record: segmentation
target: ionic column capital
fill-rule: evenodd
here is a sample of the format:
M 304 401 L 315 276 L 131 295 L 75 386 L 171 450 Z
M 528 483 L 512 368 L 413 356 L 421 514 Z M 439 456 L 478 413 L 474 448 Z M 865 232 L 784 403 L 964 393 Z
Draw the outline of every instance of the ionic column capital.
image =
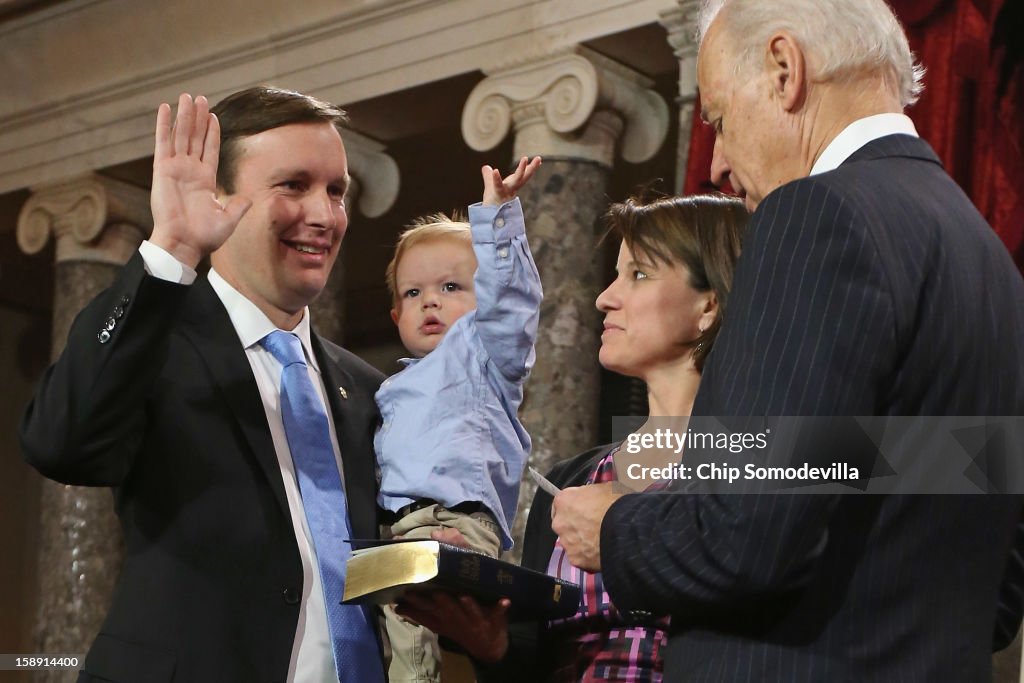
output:
M 678 0 L 678 6 L 660 13 L 659 20 L 668 33 L 668 40 L 679 62 L 680 69 L 679 84 L 679 102 L 691 102 L 695 100 L 697 91 L 696 70 L 697 55 L 699 47 L 696 36 L 698 15 L 700 4 L 699 0 Z
M 149 201 L 149 192 L 144 189 L 99 175 L 91 174 L 62 182 L 33 187 L 33 193 L 21 209 L 16 230 L 17 243 L 25 254 L 34 254 L 46 247 L 52 233 L 56 240 L 56 261 L 91 261 L 121 265 L 127 261 L 143 239 L 153 230 Z
M 621 155 L 628 161 L 636 163 L 652 158 L 666 137 L 669 115 L 667 105 L 652 88 L 653 82 L 640 74 L 585 47 L 577 46 L 573 49 L 501 66 L 484 72 L 488 75 L 471 93 L 463 110 L 462 131 L 468 145 L 479 152 L 499 145 L 514 124 L 516 136 L 514 157 L 537 154 L 559 157 L 590 159 L 608 167 L 612 166 L 616 142 L 621 134 Z
M 356 185 L 350 186 L 349 194 L 353 197 L 352 203 L 358 206 L 363 215 L 372 218 L 382 215 L 392 207 L 398 195 L 400 187 L 400 175 L 398 166 L 394 158 L 384 152 L 386 147 L 379 142 L 352 130 L 346 130 L 343 135 L 351 177 Z

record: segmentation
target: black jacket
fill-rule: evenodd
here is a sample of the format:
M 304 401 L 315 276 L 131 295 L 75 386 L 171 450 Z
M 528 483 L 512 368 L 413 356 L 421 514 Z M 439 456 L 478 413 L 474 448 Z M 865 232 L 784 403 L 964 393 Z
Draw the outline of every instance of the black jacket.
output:
M 283 681 L 287 675 L 299 613 L 303 572 L 279 467 L 256 382 L 227 313 L 205 277 L 187 287 L 146 276 L 141 257 L 136 254 L 109 288 L 90 303 L 74 321 L 64 353 L 45 375 L 24 418 L 20 432 L 26 460 L 47 477 L 69 484 L 112 487 L 127 550 L 107 617 L 86 659 L 82 681 L 101 679 L 123 683 Z M 373 397 L 383 376 L 355 356 L 313 334 L 313 345 L 322 371 L 341 452 L 353 534 L 371 538 L 377 535 L 376 487 L 372 439 L 378 417 Z M 115 322 L 105 344 L 99 338 L 109 318 Z
M 552 644 L 550 637 L 543 633 L 541 622 L 511 623 L 509 630 L 509 649 L 505 659 L 493 664 L 474 663 L 479 683 L 516 683 L 524 681 L 539 683 L 549 680 L 552 673 L 553 662 L 548 649 Z M 557 538 L 551 527 L 551 509 L 553 497 L 539 488 L 531 505 L 524 536 L 521 565 L 545 573 Z M 596 466 L 617 444 L 609 444 L 593 448 L 556 465 L 546 477 L 559 488 L 584 485 Z

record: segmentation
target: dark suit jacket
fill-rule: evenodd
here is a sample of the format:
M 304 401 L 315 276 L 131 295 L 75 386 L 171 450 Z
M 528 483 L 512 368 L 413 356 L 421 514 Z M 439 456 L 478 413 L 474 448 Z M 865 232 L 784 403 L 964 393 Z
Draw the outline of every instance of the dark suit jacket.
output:
M 867 144 L 833 172 L 794 181 L 771 193 L 755 211 L 737 271 L 727 321 L 706 365 L 694 415 L 1021 415 L 1024 411 L 1024 283 L 1000 241 L 944 170 L 926 142 L 895 134 Z M 986 681 L 990 676 L 990 653 L 998 591 L 1022 505 L 1010 496 L 703 496 L 699 495 L 626 496 L 611 507 L 602 527 L 602 566 L 611 599 L 622 609 L 668 609 L 674 615 L 666 663 L 666 681 Z M 1019 625 L 1020 606 L 1016 603 L 1000 623 Z
M 113 487 L 116 508 L 124 533 L 126 554 L 107 618 L 87 657 L 81 680 L 107 680 L 126 683 L 282 681 L 286 679 L 302 594 L 302 568 L 279 466 L 255 379 L 227 313 L 205 277 L 189 288 L 146 276 L 141 257 L 136 254 L 109 289 L 92 301 L 75 320 L 63 356 L 47 371 L 24 418 L 20 435 L 27 460 L 46 476 L 70 484 Z M 371 440 L 378 417 L 373 397 L 383 376 L 355 356 L 314 335 L 313 339 L 339 441 L 353 533 L 358 537 L 377 536 L 375 462 Z M 109 317 L 115 321 L 108 341 L 102 344 L 97 337 Z M 337 387 L 345 387 L 348 399 L 342 399 Z
M 519 683 L 524 680 L 539 683 L 551 680 L 554 664 L 549 648 L 557 644 L 545 633 L 544 623 L 527 622 L 509 624 L 509 649 L 505 658 L 494 664 L 473 663 L 479 683 Z M 524 533 L 521 566 L 546 573 L 557 536 L 551 528 L 551 509 L 554 497 L 538 488 L 532 503 Z M 545 476 L 559 488 L 584 485 L 597 465 L 616 444 L 607 444 L 591 449 L 559 463 Z

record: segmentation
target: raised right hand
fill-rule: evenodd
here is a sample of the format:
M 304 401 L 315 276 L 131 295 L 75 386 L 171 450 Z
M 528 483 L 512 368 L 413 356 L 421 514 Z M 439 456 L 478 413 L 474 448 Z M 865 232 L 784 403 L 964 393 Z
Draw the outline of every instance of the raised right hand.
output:
M 157 116 L 151 206 L 154 222 L 153 232 L 150 241 L 167 251 L 181 262 L 193 268 L 206 256 L 217 249 L 228 239 L 251 204 L 250 200 L 234 196 L 225 204 L 218 200 L 216 179 L 220 144 L 220 128 L 216 116 L 210 113 L 207 98 L 199 96 L 193 101 L 190 95 L 183 93 L 179 98 L 177 115 L 173 128 L 171 124 L 171 107 L 165 103 L 160 105 Z
M 536 156 L 531 160 L 524 156 L 519 161 L 516 169 L 509 176 L 502 178 L 500 171 L 488 165 L 483 166 L 481 170 L 484 186 L 482 204 L 497 206 L 514 199 L 518 192 L 532 177 L 543 161 L 540 157 Z

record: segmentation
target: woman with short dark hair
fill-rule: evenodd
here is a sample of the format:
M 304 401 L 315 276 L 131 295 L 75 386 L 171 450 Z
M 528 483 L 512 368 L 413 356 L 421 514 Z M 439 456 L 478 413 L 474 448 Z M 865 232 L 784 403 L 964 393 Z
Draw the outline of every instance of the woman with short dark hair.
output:
M 597 297 L 596 305 L 605 315 L 599 359 L 603 367 L 647 382 L 650 417 L 688 417 L 699 385 L 701 371 L 727 310 L 732 278 L 748 216 L 742 201 L 717 194 L 685 197 L 666 197 L 645 201 L 635 197 L 611 206 L 606 216 L 610 234 L 621 240 L 614 281 Z M 538 491 L 531 507 L 523 544 L 522 565 L 580 583 L 584 595 L 575 616 L 551 622 L 506 625 L 507 602 L 485 608 L 466 596 L 456 600 L 443 594 L 423 594 L 409 598 L 404 612 L 462 645 L 473 659 L 480 683 L 504 681 L 661 681 L 662 649 L 667 639 L 668 619 L 646 614 L 621 614 L 609 600 L 600 575 L 571 567 L 550 525 L 551 495 Z M 623 468 L 616 466 L 620 443 L 594 448 L 557 465 L 547 477 L 560 488 L 627 479 Z

